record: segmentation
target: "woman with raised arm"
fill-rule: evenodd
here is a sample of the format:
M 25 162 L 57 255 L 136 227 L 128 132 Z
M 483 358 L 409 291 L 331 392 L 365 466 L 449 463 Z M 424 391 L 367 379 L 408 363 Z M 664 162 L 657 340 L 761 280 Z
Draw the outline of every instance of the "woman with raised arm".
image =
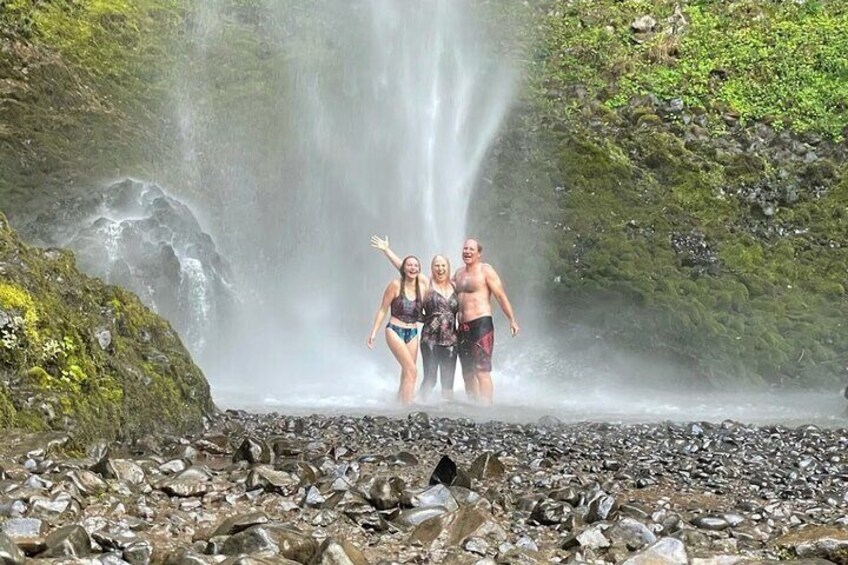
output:
M 418 324 L 422 319 L 423 290 L 428 284 L 427 278 L 420 275 L 420 262 L 415 256 L 409 256 L 397 263 L 401 278 L 391 281 L 385 289 L 381 303 L 375 316 L 374 323 L 366 343 L 369 349 L 373 349 L 375 336 L 386 315 L 391 315 L 385 330 L 386 341 L 391 351 L 401 366 L 400 382 L 397 396 L 400 404 L 407 405 L 412 403 L 417 377 L 417 358 L 419 341 L 418 332 Z
M 451 271 L 449 261 L 444 256 L 436 255 L 431 262 L 431 277 L 425 289 L 423 301 L 423 326 L 420 346 L 423 363 L 423 378 L 420 390 L 421 399 L 425 401 L 434 388 L 438 376 L 441 380 L 443 398 L 450 401 L 453 397 L 453 386 L 457 357 L 457 345 L 456 318 L 459 306 L 454 286 L 450 279 Z M 371 242 L 372 246 L 382 251 L 394 266 L 401 265 L 401 260 L 389 247 L 388 237 L 382 239 L 372 235 Z

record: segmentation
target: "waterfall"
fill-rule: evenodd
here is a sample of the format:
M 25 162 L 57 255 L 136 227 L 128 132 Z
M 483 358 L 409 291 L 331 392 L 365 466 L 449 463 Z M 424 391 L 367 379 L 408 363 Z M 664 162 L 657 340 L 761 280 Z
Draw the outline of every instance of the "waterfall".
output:
M 203 368 L 222 394 L 292 401 L 294 396 L 370 398 L 396 388 L 395 366 L 381 339 L 380 352 L 368 353 L 363 344 L 386 283 L 397 274 L 383 257 L 367 245 L 370 234 L 388 235 L 397 253 L 419 255 L 425 274 L 434 253 L 447 254 L 456 269 L 477 173 L 511 100 L 513 69 L 495 53 L 472 3 L 458 0 L 354 0 L 257 3 L 252 19 L 234 12 L 225 0 L 198 5 L 191 28 L 196 37 L 180 74 L 175 106 L 182 136 L 184 180 L 223 253 L 231 262 L 243 305 L 225 329 L 219 354 Z

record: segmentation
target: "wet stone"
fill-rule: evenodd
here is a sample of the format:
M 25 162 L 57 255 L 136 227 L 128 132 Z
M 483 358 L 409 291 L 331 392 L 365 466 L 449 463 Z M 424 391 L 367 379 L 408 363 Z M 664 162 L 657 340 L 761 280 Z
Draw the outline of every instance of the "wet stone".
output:
M 269 492 L 276 492 L 282 494 L 287 494 L 294 491 L 300 483 L 300 479 L 295 475 L 282 471 L 277 471 L 270 467 L 263 465 L 259 465 L 249 472 L 245 485 L 248 490 L 253 490 L 259 488 Z
M 460 469 L 452 459 L 447 456 L 442 456 L 433 473 L 430 478 L 430 485 L 442 484 L 446 486 L 461 486 L 471 489 L 471 479 L 465 472 Z
M 24 554 L 14 541 L 2 532 L 0 532 L 0 562 L 4 565 L 23 565 L 26 559 Z
M 415 466 L 419 464 L 419 461 L 417 457 L 411 453 L 403 451 L 391 456 L 390 456 L 385 459 L 388 464 L 394 466 Z
M 701 516 L 694 518 L 691 522 L 692 524 L 700 529 L 712 531 L 721 531 L 730 527 L 730 523 L 725 518 L 718 516 Z
M 52 532 L 45 540 L 46 549 L 37 556 L 41 558 L 64 557 L 83 557 L 91 554 L 91 540 L 87 532 L 80 525 L 68 525 Z
M 265 524 L 251 527 L 230 537 L 223 545 L 222 553 L 229 555 L 249 554 L 264 551 L 270 551 L 289 559 L 304 563 L 309 562 L 315 554 L 318 548 L 316 540 L 293 527 L 280 524 Z
M 185 498 L 203 496 L 210 490 L 206 483 L 194 480 L 172 479 L 167 479 L 157 484 L 157 488 L 169 496 Z
M 92 532 L 91 538 L 104 549 L 109 550 L 123 550 L 135 543 L 139 540 L 138 536 L 133 532 L 128 530 L 118 531 L 101 531 Z
M 660 539 L 656 542 L 623 562 L 623 565 L 687 565 L 688 561 L 688 557 L 686 549 L 683 543 L 679 540 L 674 538 L 667 537 Z
M 450 489 L 441 484 L 437 484 L 415 494 L 406 493 L 404 497 L 407 505 L 415 507 L 432 506 L 441 506 L 445 508 L 449 511 L 454 511 L 458 509 L 459 505 L 455 499 Z
M 590 501 L 588 511 L 584 519 L 589 523 L 608 519 L 616 506 L 616 501 L 614 497 L 605 494 L 601 494 Z
M 531 522 L 542 525 L 553 525 L 561 523 L 570 509 L 563 504 L 549 499 L 543 499 L 536 504 L 530 515 Z
M 448 513 L 448 509 L 442 506 L 423 506 L 416 508 L 401 510 L 392 521 L 402 526 L 413 527 L 418 525 L 429 519 L 441 516 Z
M 244 461 L 250 464 L 269 464 L 273 463 L 274 453 L 267 443 L 258 439 L 248 437 L 243 440 L 240 446 L 233 455 L 232 459 L 234 463 Z
M 484 453 L 479 456 L 472 464 L 470 472 L 471 477 L 481 480 L 501 477 L 505 473 L 505 468 L 502 462 L 496 457 L 490 453 Z
M 434 545 L 445 547 L 452 547 L 459 546 L 468 538 L 473 536 L 500 541 L 506 540 L 506 531 L 494 520 L 490 514 L 474 507 L 464 507 L 456 512 L 444 515 L 424 521 L 414 529 L 409 538 L 409 543 L 419 542 L 426 546 Z
M 606 537 L 614 543 L 619 542 L 623 544 L 631 551 L 636 551 L 656 541 L 656 537 L 654 533 L 650 531 L 646 525 L 632 518 L 623 518 L 605 532 Z
M 610 546 L 610 542 L 604 534 L 602 526 L 594 526 L 586 529 L 575 536 L 577 542 L 581 548 L 590 549 L 596 549 L 605 548 Z
M 383 478 L 378 478 L 373 481 L 369 490 L 369 500 L 374 507 L 379 510 L 384 510 L 396 507 L 399 503 L 405 486 L 403 480 L 395 477 L 389 479 Z
M 114 479 L 126 482 L 133 485 L 140 485 L 144 482 L 145 474 L 142 468 L 133 461 L 125 459 L 115 459 L 103 458 L 91 469 L 95 472 L 108 479 Z
M 362 553 L 361 550 L 351 543 L 345 540 L 337 541 L 331 538 L 327 538 L 318 549 L 317 553 L 310 563 L 312 565 L 368 565 L 368 561 Z
M 4 502 L 0 502 L 0 517 L 9 518 L 16 518 L 21 516 L 26 512 L 27 506 L 22 500 L 11 500 Z
M 221 536 L 227 536 L 235 534 L 248 528 L 257 525 L 269 523 L 268 517 L 262 512 L 252 512 L 228 517 L 222 522 L 211 532 L 210 537 Z

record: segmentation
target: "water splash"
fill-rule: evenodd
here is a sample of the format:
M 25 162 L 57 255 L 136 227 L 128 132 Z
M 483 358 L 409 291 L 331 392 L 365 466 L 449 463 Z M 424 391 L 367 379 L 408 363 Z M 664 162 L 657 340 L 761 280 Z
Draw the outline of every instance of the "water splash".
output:
M 203 366 L 219 393 L 278 398 L 357 397 L 364 403 L 383 398 L 396 386 L 396 366 L 382 342 L 377 353 L 367 353 L 363 344 L 384 286 L 396 273 L 367 243 L 371 233 L 389 234 L 398 253 L 416 252 L 426 267 L 432 254 L 443 253 L 458 259 L 477 173 L 511 101 L 514 78 L 511 67 L 495 54 L 469 2 L 454 0 L 403 2 L 385 0 L 320 0 L 310 4 L 267 1 L 257 7 L 257 26 L 233 42 L 234 24 L 223 0 L 202 7 L 195 20 L 196 48 L 186 63 L 175 107 L 182 125 L 186 186 L 204 188 L 192 196 L 208 209 L 216 239 L 232 262 L 245 302 L 229 325 L 217 358 Z M 217 63 L 237 43 L 263 60 L 261 71 L 253 73 L 250 61 L 244 61 L 234 90 L 252 79 L 247 98 L 222 101 L 214 95 L 231 75 Z

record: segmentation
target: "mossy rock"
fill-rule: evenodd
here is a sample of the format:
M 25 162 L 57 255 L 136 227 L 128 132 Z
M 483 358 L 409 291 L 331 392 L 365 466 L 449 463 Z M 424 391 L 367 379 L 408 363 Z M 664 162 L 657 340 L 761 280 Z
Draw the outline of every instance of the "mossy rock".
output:
M 67 430 L 80 446 L 94 439 L 130 438 L 151 432 L 186 433 L 202 428 L 205 418 L 216 412 L 206 380 L 167 321 L 143 306 L 135 295 L 78 272 L 70 251 L 33 249 L 21 242 L 0 213 L 0 313 L 0 377 L 0 427 L 19 427 L 34 430 Z

